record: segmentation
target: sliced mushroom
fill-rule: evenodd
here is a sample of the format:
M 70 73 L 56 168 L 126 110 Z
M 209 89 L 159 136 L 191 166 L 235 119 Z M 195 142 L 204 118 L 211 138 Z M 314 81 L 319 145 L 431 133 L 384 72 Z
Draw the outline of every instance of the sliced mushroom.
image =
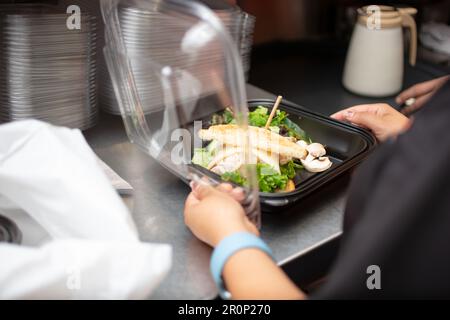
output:
M 326 153 L 326 151 L 323 145 L 319 143 L 310 143 L 306 148 L 309 154 L 316 158 L 324 156 Z
M 310 154 L 309 153 L 305 159 L 302 159 L 307 162 L 313 161 L 313 160 L 317 158 L 312 155 Z
M 302 163 L 306 170 L 310 172 L 321 172 L 326 170 L 330 168 L 332 164 L 328 157 L 310 158 L 307 157 L 305 160 L 301 160 Z

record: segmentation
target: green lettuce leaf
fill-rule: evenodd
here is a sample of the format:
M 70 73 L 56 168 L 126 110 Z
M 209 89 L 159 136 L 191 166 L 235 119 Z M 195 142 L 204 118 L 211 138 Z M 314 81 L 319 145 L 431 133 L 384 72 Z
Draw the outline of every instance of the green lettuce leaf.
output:
M 242 186 L 246 186 L 247 185 L 247 181 L 246 178 L 241 175 L 239 171 L 236 171 L 232 172 L 228 172 L 224 173 L 221 177 L 224 181 L 227 181 L 235 183 Z
M 281 174 L 274 170 L 270 165 L 266 164 L 257 164 L 257 175 L 259 186 L 260 191 L 265 192 L 273 192 L 277 189 L 284 189 L 289 179 L 287 175 Z
M 229 108 L 227 108 L 220 114 L 216 113 L 215 115 L 214 113 L 211 119 L 211 125 L 217 125 L 226 124 L 235 123 L 235 120 L 233 114 Z
M 310 139 L 307 135 L 304 130 L 303 130 L 294 122 L 288 118 L 285 118 L 282 124 L 280 124 L 280 132 L 286 133 L 283 135 L 285 135 L 296 138 L 298 140 L 302 140 L 309 141 Z
M 288 180 L 293 178 L 298 170 L 303 167 L 293 161 L 291 161 L 286 164 L 280 167 L 281 171 L 281 174 L 274 170 L 272 166 L 265 164 L 260 163 L 256 165 L 257 177 L 258 182 L 260 191 L 270 193 L 274 192 L 278 189 L 285 189 L 287 184 Z M 242 175 L 240 171 L 235 171 L 226 173 L 221 176 L 223 180 L 235 183 L 239 185 L 246 186 L 248 182 L 246 178 Z
M 268 108 L 262 107 L 263 106 L 258 106 L 254 111 L 250 112 L 248 117 L 249 125 L 254 126 L 260 127 L 264 127 L 267 122 L 269 116 L 268 112 Z
M 212 159 L 211 151 L 210 153 L 206 148 L 195 148 L 194 150 L 194 154 L 192 159 L 192 163 L 193 163 L 206 168 L 211 161 Z
M 195 148 L 194 150 L 194 154 L 192 159 L 192 163 L 199 165 L 206 168 L 216 154 L 219 145 L 218 141 L 214 140 L 213 139 L 206 147 L 202 148 Z
M 285 164 L 280 166 L 280 168 L 281 174 L 286 175 L 289 179 L 293 179 L 296 175 L 297 171 L 303 169 L 303 166 L 294 162 L 295 161 L 291 160 Z

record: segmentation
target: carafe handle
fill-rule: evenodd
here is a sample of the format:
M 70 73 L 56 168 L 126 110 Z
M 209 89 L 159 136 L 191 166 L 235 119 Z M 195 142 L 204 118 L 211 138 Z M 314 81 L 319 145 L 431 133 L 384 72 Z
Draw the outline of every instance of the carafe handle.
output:
M 410 40 L 409 57 L 409 61 L 410 65 L 415 66 L 417 57 L 417 30 L 416 23 L 413 17 L 417 12 L 417 9 L 413 8 L 399 8 L 398 10 L 402 17 L 402 26 L 410 29 Z

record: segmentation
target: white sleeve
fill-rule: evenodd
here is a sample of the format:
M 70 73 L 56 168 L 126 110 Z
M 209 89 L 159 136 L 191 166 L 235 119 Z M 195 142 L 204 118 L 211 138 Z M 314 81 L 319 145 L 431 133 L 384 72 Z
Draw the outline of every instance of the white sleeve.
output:
M 79 240 L 57 240 L 38 248 L 22 247 L 10 244 L 0 244 L 0 299 L 142 299 L 147 298 L 169 271 L 171 264 L 171 247 L 167 245 L 149 244 L 138 242 L 126 242 Z
M 28 247 L 9 244 L 0 244 L 0 298 L 9 299 L 17 298 L 44 299 L 105 299 L 146 298 L 171 268 L 171 249 L 170 245 L 141 243 L 130 214 L 99 166 L 95 155 L 86 142 L 79 130 L 51 126 L 39 121 L 29 120 L 0 125 L 0 201 L 14 215 L 15 208 L 23 210 L 49 234 L 52 240 L 40 247 Z

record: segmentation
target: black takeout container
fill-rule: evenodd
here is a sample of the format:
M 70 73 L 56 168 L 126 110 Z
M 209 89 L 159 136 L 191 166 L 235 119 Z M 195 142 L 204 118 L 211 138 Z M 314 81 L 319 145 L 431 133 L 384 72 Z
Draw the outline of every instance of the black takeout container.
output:
M 279 212 L 280 209 L 287 208 L 331 181 L 342 174 L 347 172 L 367 157 L 370 152 L 377 144 L 376 139 L 372 134 L 361 128 L 335 120 L 313 112 L 293 103 L 283 100 L 278 109 L 288 113 L 290 120 L 298 124 L 314 142 L 322 143 L 326 148 L 327 155 L 333 163 L 331 168 L 323 172 L 317 173 L 311 173 L 304 170 L 300 171 L 299 176 L 295 178 L 296 188 L 293 192 L 273 193 L 259 192 L 262 211 L 267 212 Z M 249 110 L 252 110 L 258 106 L 265 106 L 271 109 L 275 102 L 274 100 L 266 99 L 255 99 L 248 101 Z M 219 179 L 221 178 L 214 173 L 197 165 L 191 164 L 206 175 Z M 207 124 L 211 118 L 212 114 L 202 117 Z M 175 173 L 186 182 L 180 175 Z

